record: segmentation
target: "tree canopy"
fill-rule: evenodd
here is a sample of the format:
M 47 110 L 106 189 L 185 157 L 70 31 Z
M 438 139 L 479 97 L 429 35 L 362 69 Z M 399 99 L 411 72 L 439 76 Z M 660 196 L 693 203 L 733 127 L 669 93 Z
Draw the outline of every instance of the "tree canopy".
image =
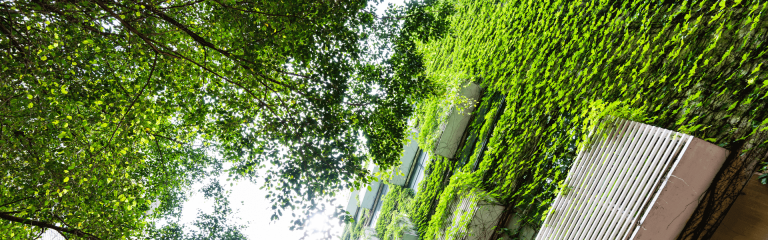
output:
M 405 120 L 411 113 L 414 100 L 429 93 L 428 82 L 416 72 L 403 72 L 418 63 L 418 55 L 375 63 L 365 42 L 372 33 L 377 18 L 365 0 L 322 1 L 236 1 L 226 0 L 110 1 L 31 1 L 0 2 L 0 150 L 0 235 L 26 239 L 51 228 L 71 238 L 116 239 L 146 234 L 153 218 L 177 214 L 186 188 L 192 181 L 210 173 L 211 169 L 225 171 L 233 178 L 245 178 L 263 184 L 273 205 L 273 219 L 279 218 L 288 207 L 309 213 L 318 200 L 331 197 L 340 189 L 355 188 L 371 178 L 363 164 L 368 157 L 383 168 L 394 166 L 404 137 Z M 292 221 L 299 227 L 306 220 L 299 215 Z M 223 204 L 218 212 L 227 213 L 227 206 Z

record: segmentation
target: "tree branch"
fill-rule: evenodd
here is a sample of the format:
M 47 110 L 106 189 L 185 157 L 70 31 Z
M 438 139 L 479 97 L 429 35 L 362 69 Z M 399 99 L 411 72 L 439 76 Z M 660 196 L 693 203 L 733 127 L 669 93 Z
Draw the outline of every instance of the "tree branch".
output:
M 5 213 L 0 213 L 0 219 L 7 220 L 13 222 L 30 225 L 43 228 L 52 229 L 60 232 L 64 232 L 76 235 L 77 236 L 89 239 L 100 240 L 100 238 L 96 236 L 82 231 L 78 229 L 63 228 L 47 222 L 38 221 L 16 217 Z
M 0 30 L 2 30 L 2 32 L 8 36 L 8 38 L 12 44 L 21 54 L 26 55 L 23 48 L 21 46 L 16 40 L 13 36 L 11 30 L 6 28 L 5 25 L 7 24 L 0 24 Z M 0 18 L 1 19 L 6 19 L 4 18 Z M 8 25 L 10 26 L 10 22 Z
M 206 1 L 204 0 L 198 0 L 194 1 L 178 5 L 171 6 L 165 7 L 160 7 L 163 9 L 167 9 L 182 8 L 194 5 Z
M 98 34 L 105 37 L 119 37 L 119 35 L 113 33 L 107 32 L 103 32 L 90 25 L 83 21 L 79 21 L 71 16 L 63 13 L 67 11 L 65 10 L 63 11 L 43 2 L 39 1 L 34 1 L 34 3 L 40 6 L 43 10 L 47 10 L 48 12 L 55 13 L 69 22 L 73 24 L 80 24 L 84 28 L 90 31 Z M 77 11 L 71 11 L 74 12 L 79 12 Z
M 156 52 L 152 67 L 147 80 L 140 90 L 134 98 L 126 111 L 122 116 L 111 136 L 107 144 L 111 143 L 111 142 L 114 137 L 116 133 L 120 128 L 124 120 L 126 115 L 130 112 L 138 99 L 143 93 L 146 88 L 152 80 L 153 74 L 155 70 L 158 56 Z
M 13 204 L 24 200 L 32 198 L 33 197 L 28 197 L 24 198 L 17 200 L 7 203 L 0 205 L 0 207 L 5 207 L 5 206 Z
M 260 106 L 267 108 L 271 112 L 276 115 L 278 114 L 272 109 L 270 104 L 265 103 L 262 99 L 255 95 L 250 89 L 246 88 L 242 85 L 228 78 L 223 76 L 209 68 L 185 56 L 175 52 L 171 49 L 167 49 L 173 54 L 162 52 L 165 55 L 169 55 L 176 58 L 182 59 L 191 63 L 195 65 L 225 81 L 229 83 L 233 84 L 247 92 L 250 95 L 260 102 Z M 161 47 L 166 48 L 166 47 L 161 45 Z
M 308 20 L 306 18 L 293 15 L 283 15 L 270 13 L 250 10 L 238 8 L 227 5 L 218 0 L 213 0 L 213 1 L 226 8 L 232 9 L 233 10 L 251 13 L 255 13 L 268 16 L 275 17 L 286 17 L 303 19 Z
M 159 17 L 163 20 L 176 27 L 180 29 L 192 38 L 193 40 L 199 44 L 212 49 L 220 53 L 229 58 L 231 58 L 232 54 L 225 50 L 217 48 L 216 46 L 209 42 L 205 39 L 182 24 L 150 4 L 143 4 L 153 13 Z
M 138 32 L 138 30 L 134 28 L 131 24 L 124 20 L 115 13 L 108 7 L 103 4 L 104 3 L 98 0 L 94 2 L 101 8 L 112 16 L 112 17 L 121 22 L 121 24 L 131 32 L 135 34 L 150 46 L 156 53 L 160 53 L 159 49 L 155 46 L 152 43 L 146 36 Z

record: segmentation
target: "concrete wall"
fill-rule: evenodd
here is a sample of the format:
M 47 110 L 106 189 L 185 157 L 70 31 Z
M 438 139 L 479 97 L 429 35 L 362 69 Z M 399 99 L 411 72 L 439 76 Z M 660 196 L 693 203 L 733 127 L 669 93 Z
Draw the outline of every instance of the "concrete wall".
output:
M 534 229 L 529 226 L 521 226 L 520 221 L 522 218 L 516 212 L 520 209 L 515 209 L 515 213 L 513 213 L 512 219 L 508 221 L 507 228 L 508 229 L 513 232 L 517 232 L 517 236 L 514 240 L 533 240 L 536 235 L 536 229 Z M 503 240 L 512 240 L 506 233 L 503 237 Z
M 379 240 L 379 238 L 377 237 L 375 229 L 371 227 L 365 227 L 362 235 L 360 238 L 360 240 Z
M 728 155 L 730 151 L 698 138 L 693 138 L 683 153 L 677 165 L 673 167 L 672 172 L 662 186 L 661 192 L 657 197 L 650 210 L 637 229 L 637 234 L 632 238 L 636 240 L 647 240 L 674 239 L 679 235 L 698 204 L 701 197 L 707 189 Z
M 480 201 L 478 204 L 476 209 L 468 226 L 469 233 L 465 240 L 488 240 L 492 236 L 499 221 L 500 217 L 504 210 L 504 206 Z
M 768 186 L 761 184 L 758 180 L 758 173 L 755 173 L 744 188 L 741 195 L 737 199 L 728 212 L 725 218 L 715 232 L 711 240 L 768 240 Z
M 564 184 L 570 190 L 561 192 L 556 198 L 536 239 L 543 240 L 619 239 L 648 240 L 671 240 L 678 236 L 728 155 L 728 150 L 700 139 L 645 124 L 623 120 L 607 122 L 601 133 L 593 134 L 594 140 L 580 152 Z
M 460 94 L 470 100 L 462 106 L 454 106 L 445 123 L 441 126 L 442 133 L 435 146 L 434 153 L 441 156 L 449 158 L 453 158 L 462 139 L 461 138 L 468 124 L 475 107 L 475 103 L 480 97 L 481 89 L 476 83 L 471 83 L 463 89 Z M 463 111 L 459 111 L 460 108 Z

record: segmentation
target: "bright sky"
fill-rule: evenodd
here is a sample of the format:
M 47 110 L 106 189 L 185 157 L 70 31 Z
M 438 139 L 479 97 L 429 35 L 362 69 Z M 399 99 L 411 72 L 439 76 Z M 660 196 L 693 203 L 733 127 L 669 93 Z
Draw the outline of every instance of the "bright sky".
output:
M 235 212 L 235 216 L 241 219 L 238 223 L 247 225 L 249 227 L 243 232 L 251 239 L 274 239 L 287 240 L 300 239 L 303 235 L 305 231 L 290 231 L 290 211 L 284 212 L 284 218 L 274 222 L 269 221 L 272 213 L 271 205 L 265 197 L 266 191 L 259 189 L 259 185 L 246 181 L 232 182 L 234 186 L 229 186 L 229 182 L 225 181 L 226 175 L 220 180 L 225 189 L 230 190 L 231 194 L 229 198 L 231 206 Z M 201 193 L 197 191 L 203 187 L 203 184 L 197 184 L 193 186 L 194 191 L 192 195 L 184 206 L 182 213 L 182 222 L 190 223 L 194 221 L 197 215 L 197 210 L 200 209 L 205 212 L 212 212 L 213 201 L 205 199 Z M 320 214 L 310 220 L 307 229 L 311 230 L 315 229 L 319 230 L 333 228 L 336 235 L 340 235 L 343 227 L 339 225 L 337 220 L 330 216 L 332 209 L 325 214 Z M 339 195 L 336 201 L 337 204 L 344 204 L 348 199 L 349 193 Z M 310 235 L 308 240 L 320 239 Z M 332 206 L 328 203 L 323 203 L 330 209 Z
M 230 203 L 237 217 L 241 219 L 239 223 L 249 226 L 244 232 L 251 240 L 273 240 L 298 240 L 304 235 L 304 231 L 289 231 L 291 211 L 283 212 L 285 217 L 275 222 L 269 221 L 272 213 L 271 205 L 265 197 L 266 191 L 259 189 L 259 185 L 247 181 L 231 182 L 235 185 L 230 187 L 223 176 L 221 182 L 226 189 L 231 191 Z M 185 206 L 182 212 L 182 222 L 191 223 L 196 219 L 198 209 L 207 212 L 212 212 L 213 201 L 205 199 L 198 190 L 202 188 L 203 184 L 195 184 L 193 188 L 193 192 Z M 340 236 L 344 227 L 338 223 L 338 219 L 331 216 L 334 207 L 325 201 L 327 212 L 318 214 L 308 222 L 307 231 L 332 229 L 336 236 Z M 377 15 L 382 16 L 386 7 L 390 3 L 402 6 L 405 0 L 384 0 L 377 8 Z M 347 189 L 337 195 L 335 205 L 346 205 L 350 193 Z M 314 236 L 310 234 L 307 240 L 319 239 L 319 236 Z

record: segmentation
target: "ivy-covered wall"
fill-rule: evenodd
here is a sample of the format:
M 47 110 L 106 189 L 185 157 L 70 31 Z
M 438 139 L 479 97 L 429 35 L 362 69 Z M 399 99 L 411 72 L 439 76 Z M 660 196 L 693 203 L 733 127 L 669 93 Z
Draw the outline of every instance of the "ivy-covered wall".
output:
M 345 228 L 342 233 L 341 240 L 359 240 L 363 234 L 364 224 L 370 216 L 370 213 L 368 209 L 363 208 L 359 214 L 361 214 L 360 220 L 355 222 L 356 221 L 350 221 L 346 224 Z
M 425 172 L 426 177 L 419 185 L 417 194 L 415 195 L 410 208 L 409 215 L 414 224 L 417 228 L 419 233 L 421 234 L 426 232 L 431 218 L 435 211 L 439 198 L 448 182 L 451 175 L 456 165 L 455 161 L 443 157 L 433 156 L 426 167 Z
M 381 240 L 392 240 L 394 236 L 401 237 L 404 226 L 402 217 L 406 217 L 414 195 L 413 190 L 395 185 L 390 185 L 389 191 L 382 200 L 382 207 L 375 228 L 377 234 Z
M 461 156 L 468 156 L 462 163 L 480 160 L 477 171 L 471 171 L 472 164 L 457 166 L 458 161 L 439 158 L 432 161 L 428 178 L 415 198 L 411 216 L 421 233 L 440 231 L 428 223 L 445 216 L 443 202 L 468 184 L 483 189 L 500 202 L 526 211 L 520 220 L 523 225 L 538 227 L 556 192 L 559 183 L 565 179 L 574 156 L 590 129 L 605 115 L 617 116 L 693 135 L 724 147 L 733 152 L 680 239 L 705 237 L 714 230 L 693 220 L 726 209 L 735 198 L 742 180 L 765 164 L 768 138 L 768 71 L 761 70 L 768 59 L 768 3 L 747 0 L 739 1 L 522 1 L 444 0 L 455 8 L 455 13 L 449 17 L 450 31 L 442 39 L 419 43 L 420 51 L 424 54 L 428 77 L 443 89 L 435 97 L 420 103 L 417 115 L 421 129 L 418 142 L 425 150 L 433 146 L 443 117 L 455 101 L 455 93 L 468 81 L 479 82 L 487 90 L 475 117 L 485 121 L 473 121 Z M 494 128 L 486 119 L 498 119 Z M 488 136 L 485 148 L 480 147 L 484 136 Z M 504 102 L 490 99 L 502 95 Z M 462 167 L 458 174 L 454 174 L 456 167 Z

